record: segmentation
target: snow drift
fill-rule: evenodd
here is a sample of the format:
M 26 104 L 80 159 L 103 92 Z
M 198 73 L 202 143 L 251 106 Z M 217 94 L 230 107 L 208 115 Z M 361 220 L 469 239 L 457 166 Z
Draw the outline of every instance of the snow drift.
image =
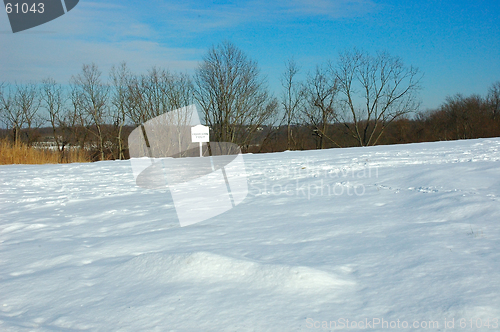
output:
M 426 330 L 432 320 L 442 330 L 453 321 L 456 329 L 462 321 L 470 330 L 493 329 L 500 316 L 500 139 L 475 140 L 253 155 L 244 155 L 249 193 L 243 202 L 225 213 L 195 225 L 180 228 L 169 189 L 147 190 L 136 186 L 129 161 L 109 161 L 90 164 L 0 166 L 0 331 L 79 331 L 288 331 L 333 330 L 334 324 L 376 321 L 418 323 L 412 330 Z M 379 324 L 372 330 L 385 330 Z

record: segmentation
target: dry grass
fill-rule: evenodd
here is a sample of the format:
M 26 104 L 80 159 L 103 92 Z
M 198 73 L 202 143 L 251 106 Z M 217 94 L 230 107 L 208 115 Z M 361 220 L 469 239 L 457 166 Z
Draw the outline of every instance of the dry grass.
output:
M 34 148 L 22 143 L 15 144 L 6 139 L 0 140 L 0 165 L 13 164 L 54 164 L 61 163 L 61 157 L 58 151 L 44 149 Z M 90 160 L 86 154 L 80 150 L 65 151 L 65 155 L 62 161 L 63 163 L 82 162 L 89 162 Z

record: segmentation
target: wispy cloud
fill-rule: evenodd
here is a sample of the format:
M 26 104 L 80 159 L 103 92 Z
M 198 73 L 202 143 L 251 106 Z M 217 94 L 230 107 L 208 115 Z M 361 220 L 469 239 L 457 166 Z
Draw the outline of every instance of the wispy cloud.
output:
M 293 15 L 300 16 L 309 15 L 329 17 L 333 19 L 347 17 L 357 17 L 365 15 L 375 11 L 377 8 L 377 4 L 371 0 L 288 0 L 289 5 L 287 11 Z
M 182 48 L 160 42 L 158 36 L 159 32 L 151 25 L 143 22 L 131 13 L 128 7 L 121 5 L 81 2 L 76 8 L 67 14 L 42 26 L 16 34 L 8 33 L 9 27 L 6 15 L 0 19 L 0 30 L 4 31 L 0 36 L 0 43 L 2 50 L 0 54 L 0 81 L 19 81 L 38 80 L 50 76 L 62 83 L 67 83 L 70 77 L 78 72 L 84 63 L 96 62 L 106 74 L 110 67 L 124 61 L 136 72 L 143 72 L 155 65 L 181 71 L 191 70 L 196 66 L 201 50 Z
M 126 61 L 134 71 L 144 71 L 154 65 L 166 67 L 176 70 L 191 71 L 206 50 L 193 47 L 189 40 L 201 36 L 216 36 L 217 32 L 237 27 L 244 29 L 247 25 L 255 23 L 276 24 L 304 17 L 323 17 L 331 19 L 364 15 L 375 10 L 376 6 L 373 0 L 281 0 L 213 1 L 209 2 L 192 0 L 178 1 L 169 0 L 141 2 L 127 1 L 95 2 L 81 1 L 75 9 L 60 18 L 25 32 L 11 34 L 6 15 L 0 15 L 0 43 L 2 50 L 0 54 L 0 81 L 40 80 L 48 75 L 62 82 L 67 82 L 71 76 L 78 71 L 83 63 L 96 62 L 104 71 L 122 61 Z
M 298 19 L 306 17 L 320 17 L 331 19 L 358 17 L 377 11 L 378 5 L 372 0 L 272 0 L 223 1 L 205 2 L 189 0 L 181 2 L 167 1 L 157 5 L 165 24 L 175 29 L 186 33 L 193 32 L 206 32 L 211 30 L 222 29 L 245 25 L 249 23 L 267 23 L 278 24 L 283 21 Z

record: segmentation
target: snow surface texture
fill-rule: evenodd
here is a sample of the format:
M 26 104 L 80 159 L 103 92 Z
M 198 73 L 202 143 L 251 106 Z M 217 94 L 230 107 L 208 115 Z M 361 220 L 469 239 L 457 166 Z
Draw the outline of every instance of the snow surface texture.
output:
M 129 161 L 108 161 L 89 164 L 0 166 L 0 331 L 300 331 L 333 330 L 332 323 L 369 321 L 424 323 L 410 330 L 430 330 L 422 327 L 430 321 L 438 321 L 439 327 L 432 330 L 445 330 L 445 319 L 457 328 L 461 318 L 467 319 L 467 330 L 479 330 L 475 324 L 489 322 L 491 331 L 500 313 L 500 139 L 476 140 L 268 154 L 244 155 L 250 193 L 242 203 L 228 212 L 198 224 L 180 228 L 169 190 L 149 190 L 136 187 Z M 323 322 L 331 324 L 327 329 L 318 328 Z M 370 330 L 387 330 L 378 324 Z

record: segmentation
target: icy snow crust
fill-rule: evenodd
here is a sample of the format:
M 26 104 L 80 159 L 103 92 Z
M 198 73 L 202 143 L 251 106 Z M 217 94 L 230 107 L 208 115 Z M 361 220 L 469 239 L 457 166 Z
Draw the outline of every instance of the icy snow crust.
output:
M 475 140 L 361 148 L 251 155 L 244 155 L 249 191 L 247 198 L 234 209 L 204 222 L 180 228 L 169 190 L 145 190 L 135 185 L 129 161 L 112 161 L 84 164 L 32 166 L 24 165 L 0 166 L 0 331 L 313 331 L 320 323 L 347 319 L 351 322 L 378 319 L 388 321 L 438 321 L 440 330 L 444 330 L 444 320 L 455 321 L 456 329 L 460 318 L 489 321 L 491 331 L 494 318 L 500 320 L 500 139 Z

